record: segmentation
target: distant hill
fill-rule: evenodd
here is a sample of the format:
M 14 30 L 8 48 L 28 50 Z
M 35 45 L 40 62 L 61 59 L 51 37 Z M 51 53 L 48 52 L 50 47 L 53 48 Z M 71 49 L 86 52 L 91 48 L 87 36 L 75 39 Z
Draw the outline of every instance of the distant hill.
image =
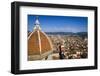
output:
M 88 37 L 88 33 L 86 32 L 79 32 L 75 33 L 71 32 L 44 32 L 48 35 L 64 35 L 75 36 L 79 36 L 83 38 L 87 38 Z M 28 35 L 29 34 L 32 32 L 28 31 Z
M 75 34 L 83 38 L 88 37 L 88 33 L 86 32 L 79 32 Z
M 86 32 L 79 32 L 75 33 L 71 32 L 45 32 L 46 34 L 51 35 L 66 35 L 75 36 L 79 36 L 83 38 L 87 37 L 88 35 L 88 33 Z

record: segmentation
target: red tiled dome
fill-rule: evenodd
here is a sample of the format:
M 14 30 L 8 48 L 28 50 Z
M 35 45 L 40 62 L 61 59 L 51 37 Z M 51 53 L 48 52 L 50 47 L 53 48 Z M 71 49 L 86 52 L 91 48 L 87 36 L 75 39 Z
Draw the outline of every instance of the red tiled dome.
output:
M 39 26 L 37 26 L 35 28 L 36 30 L 31 33 L 28 37 L 28 60 L 37 60 L 42 59 L 46 57 L 50 54 L 52 53 L 52 46 L 51 42 L 49 38 L 45 33 L 41 31 Z M 37 22 L 38 22 L 38 21 L 37 20 Z M 38 28 L 39 27 L 39 30 Z

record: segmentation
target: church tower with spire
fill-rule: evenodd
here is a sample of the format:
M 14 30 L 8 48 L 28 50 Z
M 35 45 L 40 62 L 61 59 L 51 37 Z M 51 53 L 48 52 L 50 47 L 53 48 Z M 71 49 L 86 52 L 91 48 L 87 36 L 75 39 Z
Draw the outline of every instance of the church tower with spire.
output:
M 41 60 L 47 57 L 53 52 L 52 48 L 52 44 L 50 39 L 48 39 L 50 38 L 46 35 L 47 34 L 42 31 L 41 30 L 39 19 L 39 18 L 37 15 L 36 18 L 33 30 L 29 36 L 28 37 L 28 60 Z

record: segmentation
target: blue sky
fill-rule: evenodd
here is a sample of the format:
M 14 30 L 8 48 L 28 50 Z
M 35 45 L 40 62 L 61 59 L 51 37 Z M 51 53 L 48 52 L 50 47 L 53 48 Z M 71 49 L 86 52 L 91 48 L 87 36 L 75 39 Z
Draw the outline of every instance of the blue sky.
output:
M 50 16 L 42 15 L 38 15 L 38 16 L 40 24 L 41 30 L 45 32 L 75 32 L 73 33 L 80 32 L 87 32 L 88 18 L 89 17 L 83 17 L 69 16 Z M 29 31 L 33 31 L 34 23 L 36 19 L 36 17 L 37 15 L 28 15 L 28 29 Z

